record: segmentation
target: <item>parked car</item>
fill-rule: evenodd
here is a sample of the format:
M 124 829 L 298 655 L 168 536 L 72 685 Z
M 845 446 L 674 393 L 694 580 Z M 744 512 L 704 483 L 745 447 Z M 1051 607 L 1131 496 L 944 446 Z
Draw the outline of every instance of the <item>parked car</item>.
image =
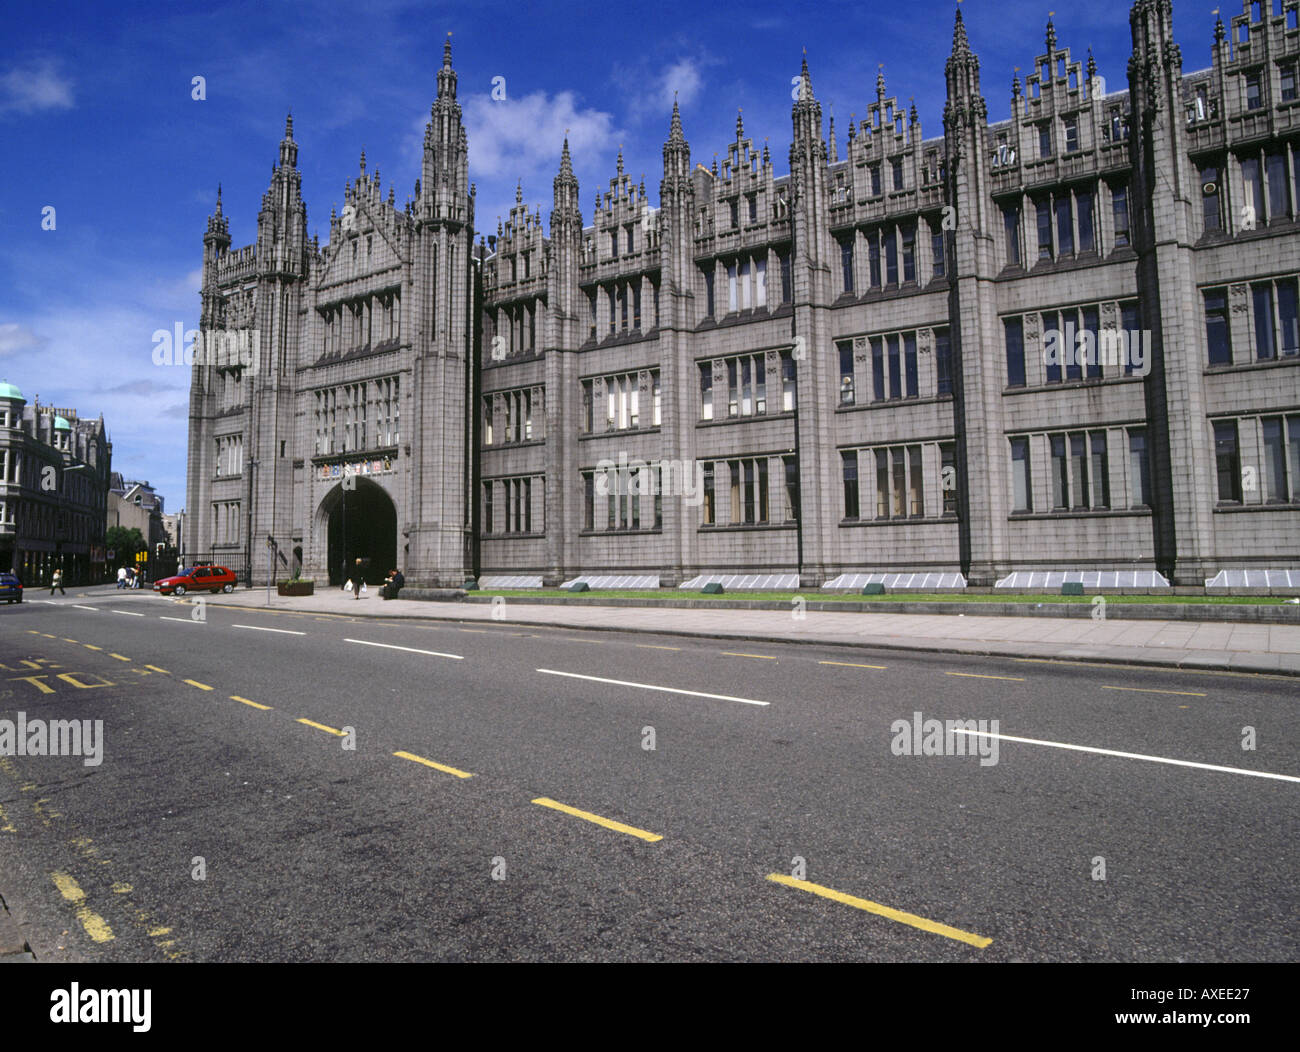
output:
M 224 567 L 212 565 L 204 565 L 195 567 L 182 574 L 164 578 L 154 583 L 154 590 L 164 595 L 173 594 L 180 597 L 190 591 L 203 591 L 232 593 L 237 583 L 237 577 L 233 572 Z
M 21 603 L 23 596 L 23 585 L 17 576 L 10 572 L 0 572 L 0 598 L 11 604 L 15 602 Z

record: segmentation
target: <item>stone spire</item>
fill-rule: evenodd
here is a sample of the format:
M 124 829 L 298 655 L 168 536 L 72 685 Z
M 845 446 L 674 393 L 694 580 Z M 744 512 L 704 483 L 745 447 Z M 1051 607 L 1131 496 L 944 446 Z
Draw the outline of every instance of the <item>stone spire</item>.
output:
M 962 16 L 960 7 L 956 14 L 951 57 L 955 59 L 968 57 L 972 54 Z
M 829 118 L 829 143 L 830 159 L 831 163 L 835 163 L 839 161 L 834 119 L 833 112 Z
M 290 112 L 286 118 L 284 137 L 280 143 L 279 156 L 279 165 L 289 167 L 296 167 L 298 147 L 293 138 L 293 119 Z
M 1057 39 L 1051 12 L 1049 16 L 1046 27 L 1046 42 L 1047 52 L 1050 56 L 1056 49 Z

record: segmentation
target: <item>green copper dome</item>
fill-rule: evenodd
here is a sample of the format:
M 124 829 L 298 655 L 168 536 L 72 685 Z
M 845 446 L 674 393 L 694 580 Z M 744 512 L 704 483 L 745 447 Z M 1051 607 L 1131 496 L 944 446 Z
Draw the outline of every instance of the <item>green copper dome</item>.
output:
M 54 419 L 54 430 L 71 431 L 71 424 L 64 418 L 56 415 Z
M 25 400 L 20 390 L 15 386 L 6 382 L 0 382 L 0 399 L 14 399 Z

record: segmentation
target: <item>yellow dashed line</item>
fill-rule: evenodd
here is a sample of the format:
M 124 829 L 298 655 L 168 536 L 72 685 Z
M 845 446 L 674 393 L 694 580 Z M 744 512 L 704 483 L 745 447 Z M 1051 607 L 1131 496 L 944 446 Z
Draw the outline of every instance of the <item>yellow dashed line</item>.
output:
M 112 891 L 116 894 L 128 894 L 134 890 L 131 884 L 123 882 L 117 882 L 112 885 Z
M 819 661 L 818 664 L 846 667 L 877 669 L 879 670 L 888 668 L 885 666 L 868 664 L 828 661 Z
M 332 734 L 336 736 L 345 736 L 345 732 L 325 725 L 320 724 L 305 718 L 300 718 L 296 721 L 298 722 Z
M 69 874 L 56 872 L 50 875 L 64 899 L 73 905 L 78 919 L 91 939 L 98 943 L 110 941 L 115 937 L 111 929 L 102 917 L 92 911 L 85 904 L 86 894 Z
M 57 639 L 58 637 L 54 635 L 43 632 L 39 634 L 46 638 L 51 639 Z
M 776 660 L 775 656 L 753 654 L 738 652 L 720 652 L 725 656 L 735 656 L 749 658 L 771 660 Z
M 678 647 L 660 645 L 640 644 L 636 644 L 634 645 L 640 648 L 659 649 L 665 650 L 678 651 L 682 649 Z
M 104 648 L 90 644 L 81 644 L 89 649 L 96 651 L 101 651 Z
M 170 675 L 169 671 L 158 667 L 153 665 L 146 664 L 144 667 L 152 671 L 164 674 Z
M 0 832 L 6 832 L 13 833 L 17 831 L 9 819 L 2 805 L 0 805 Z
M 441 764 L 405 751 L 398 751 L 393 754 L 394 756 L 412 761 L 463 779 L 473 777 L 471 773 L 460 770 L 456 768 Z
M 660 835 L 652 833 L 588 812 L 560 803 L 549 798 L 536 798 L 532 803 L 553 809 L 580 818 L 609 829 L 642 839 L 649 842 L 655 842 L 664 838 Z
M 62 637 L 64 641 L 75 644 L 76 644 L 80 641 L 66 637 Z
M 980 678 L 1000 680 L 1024 681 L 1024 677 L 1016 677 L 955 672 L 950 671 L 945 673 L 946 675 L 970 678 Z
M 912 914 L 890 908 L 877 903 L 840 892 L 805 880 L 801 880 L 781 874 L 768 874 L 768 880 L 815 894 L 929 932 L 967 943 L 978 948 L 986 947 L 993 942 L 991 938 L 984 937 Z
M 239 696 L 230 695 L 230 698 L 237 701 L 260 710 L 270 710 L 273 708 L 267 705 L 261 704 Z
M 206 691 L 210 691 L 214 689 L 213 687 L 191 679 L 184 679 L 183 682 L 185 683 Z
M 126 662 L 129 662 L 131 659 L 122 655 L 112 652 L 110 652 L 109 656 L 118 660 Z
M 1117 686 L 1103 685 L 1102 689 L 1143 692 L 1183 696 L 1196 696 L 1203 697 L 1208 696 L 1204 693 L 1198 692 L 1176 691 L 1155 689 L 1151 688 L 1140 688 Z
M 169 927 L 156 927 L 149 929 L 147 933 L 150 938 L 157 938 L 171 933 L 172 929 Z

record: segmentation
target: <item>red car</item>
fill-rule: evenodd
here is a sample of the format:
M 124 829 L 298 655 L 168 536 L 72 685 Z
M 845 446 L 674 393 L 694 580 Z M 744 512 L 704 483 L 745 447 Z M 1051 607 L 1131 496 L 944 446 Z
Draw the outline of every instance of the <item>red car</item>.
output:
M 220 566 L 198 566 L 178 575 L 164 578 L 154 583 L 154 590 L 164 595 L 173 594 L 180 597 L 190 591 L 203 591 L 232 593 L 237 583 L 237 577 L 232 571 Z

